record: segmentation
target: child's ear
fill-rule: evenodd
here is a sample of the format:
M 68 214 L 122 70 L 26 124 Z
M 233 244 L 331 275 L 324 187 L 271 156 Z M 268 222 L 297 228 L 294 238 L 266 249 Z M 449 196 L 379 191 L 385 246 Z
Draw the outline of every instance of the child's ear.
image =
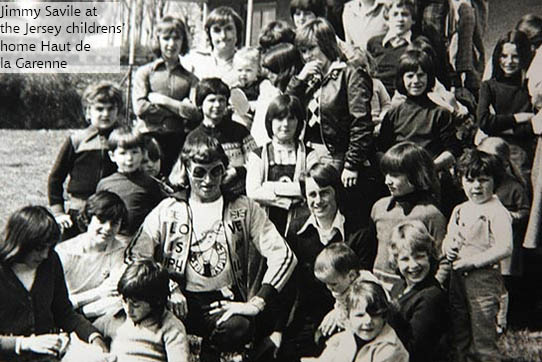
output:
M 109 152 L 108 150 L 109 159 L 110 157 L 111 161 L 115 162 L 114 157 L 115 159 L 114 154 L 114 152 L 110 150 Z

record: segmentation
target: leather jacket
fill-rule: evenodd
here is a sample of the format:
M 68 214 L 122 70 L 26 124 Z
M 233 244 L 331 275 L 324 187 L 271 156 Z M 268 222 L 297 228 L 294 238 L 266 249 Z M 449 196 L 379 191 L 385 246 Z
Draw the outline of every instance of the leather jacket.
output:
M 324 76 L 319 85 L 309 81 L 303 81 L 294 76 L 289 82 L 286 93 L 297 96 L 306 108 L 317 88 L 321 89 L 319 97 L 321 141 L 331 154 L 337 154 L 344 153 L 344 168 L 351 170 L 359 170 L 374 153 L 373 126 L 371 115 L 370 102 L 373 90 L 372 80 L 365 70 L 355 63 L 336 61 L 331 64 L 328 74 Z

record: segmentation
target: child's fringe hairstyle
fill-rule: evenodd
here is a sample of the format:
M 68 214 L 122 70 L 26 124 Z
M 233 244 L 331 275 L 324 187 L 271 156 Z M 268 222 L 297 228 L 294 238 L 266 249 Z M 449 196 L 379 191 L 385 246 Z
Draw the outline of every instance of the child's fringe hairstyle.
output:
M 60 240 L 61 230 L 54 217 L 44 206 L 26 206 L 14 212 L 9 218 L 5 227 L 3 236 L 0 246 L 0 263 L 7 265 L 11 265 L 14 263 L 22 262 L 31 251 L 36 250 L 42 250 L 48 247 L 53 247 Z
M 435 72 L 434 63 L 431 55 L 425 52 L 425 51 L 413 49 L 414 50 L 407 50 L 400 58 L 395 80 L 397 91 L 404 95 L 408 96 L 403 79 L 404 74 L 408 72 L 416 72 L 420 67 L 427 75 L 427 85 L 424 94 L 426 94 L 432 90 L 435 85 Z
M 254 47 L 243 47 L 236 52 L 233 58 L 233 63 L 234 65 L 241 61 L 246 61 L 251 63 L 255 65 L 256 69 L 259 70 L 260 66 L 261 53 L 258 48 Z
M 176 34 L 180 39 L 178 40 L 182 42 L 180 51 L 180 55 L 184 55 L 188 53 L 189 49 L 189 38 L 187 28 L 184 21 L 176 16 L 170 15 L 166 15 L 156 24 L 155 34 L 153 38 L 152 47 L 152 51 L 157 57 L 161 57 L 160 43 L 159 40 L 160 35 L 167 35 Z
M 203 102 L 208 95 L 212 94 L 217 95 L 221 95 L 229 99 L 230 95 L 230 90 L 227 84 L 223 82 L 220 78 L 212 77 L 214 78 L 204 78 L 197 84 L 195 94 L 195 102 L 197 107 L 201 107 Z
M 313 13 L 317 17 L 326 17 L 327 13 L 326 0 L 290 0 L 290 13 L 292 18 L 297 10 L 309 11 Z
M 120 278 L 118 284 L 117 288 L 122 297 L 149 303 L 152 309 L 152 313 L 155 318 L 159 318 L 164 311 L 170 294 L 169 285 L 169 272 L 159 264 L 149 259 L 142 259 L 134 262 L 128 266 Z
M 82 211 L 79 216 L 78 222 L 81 230 L 87 230 L 89 224 L 93 216 L 95 216 L 102 222 L 110 221 L 115 222 L 120 222 L 121 227 L 127 223 L 128 219 L 128 213 L 126 205 L 118 195 L 109 191 L 99 191 L 88 198 Z
M 416 7 L 414 3 L 412 1 L 408 0 L 389 0 L 385 2 L 385 4 L 383 14 L 383 16 L 385 20 L 389 20 L 389 11 L 393 8 L 404 8 L 408 10 L 413 20 L 413 22 L 416 18 Z
M 389 266 L 393 269 L 400 275 L 398 268 L 398 255 L 401 250 L 407 250 L 413 253 L 424 252 L 428 255 L 430 264 L 430 276 L 435 274 L 438 264 L 438 255 L 433 237 L 429 233 L 424 223 L 418 220 L 410 220 L 401 223 L 395 226 L 392 231 L 388 247 L 389 253 Z
M 145 143 L 145 150 L 147 153 L 148 158 L 152 161 L 155 162 L 162 158 L 162 151 L 159 144 L 153 136 L 146 134 L 144 135 Z
M 505 78 L 505 75 L 500 65 L 500 60 L 502 53 L 504 44 L 509 43 L 514 44 L 518 53 L 520 70 L 518 75 L 522 75 L 522 71 L 526 71 L 528 68 L 532 58 L 532 53 L 528 37 L 522 32 L 517 30 L 513 30 L 502 36 L 497 42 L 494 49 L 492 57 L 492 64 L 493 68 L 491 77 L 497 80 L 501 80 Z
M 331 24 L 325 18 L 316 18 L 306 23 L 300 28 L 296 30 L 296 36 L 295 41 L 296 45 L 299 49 L 304 48 L 310 48 L 314 46 L 318 46 L 324 55 L 331 61 L 334 61 L 345 57 L 339 48 L 337 41 L 335 32 Z
M 189 167 L 189 162 L 208 164 L 218 161 L 222 162 L 225 168 L 227 168 L 229 164 L 228 158 L 221 144 L 216 138 L 199 133 L 190 133 L 186 139 L 180 154 L 180 160 L 185 167 Z
M 259 34 L 258 43 L 261 49 L 264 53 L 272 47 L 278 44 L 283 43 L 287 43 L 294 44 L 295 38 L 295 31 L 286 21 L 280 20 L 276 20 L 268 23 L 263 27 Z
M 346 243 L 331 243 L 324 248 L 318 255 L 315 260 L 314 269 L 315 274 L 335 272 L 340 275 L 345 276 L 352 270 L 357 271 L 361 269 L 360 261 L 359 258 L 351 248 Z
M 497 156 L 475 149 L 466 149 L 456 163 L 456 173 L 460 185 L 462 177 L 475 178 L 481 176 L 489 176 L 493 178 L 495 190 L 499 186 L 504 174 L 504 166 Z
M 542 18 L 536 15 L 532 14 L 525 14 L 516 25 L 516 29 L 526 34 L 532 46 L 536 49 L 542 45 Z
M 294 140 L 298 139 L 304 127 L 305 111 L 297 97 L 286 94 L 278 96 L 272 100 L 268 106 L 265 118 L 265 127 L 270 138 L 273 139 L 272 123 L 274 119 L 281 119 L 287 117 L 294 117 L 297 121 L 297 127 L 294 136 Z
M 346 191 L 341 180 L 341 177 L 338 171 L 331 164 L 323 164 L 319 162 L 315 162 L 311 167 L 304 175 L 303 179 L 311 177 L 320 188 L 324 188 L 330 186 L 334 189 L 335 192 L 337 205 L 343 216 L 347 210 L 344 209 L 346 202 Z M 305 183 L 301 182 L 301 188 L 302 194 L 305 195 L 306 191 Z
M 481 141 L 477 148 L 479 150 L 494 155 L 500 159 L 508 173 L 525 187 L 527 188 L 528 184 L 523 175 L 515 163 L 511 162 L 510 157 L 511 153 L 509 144 L 503 139 L 499 137 L 487 137 Z
M 237 38 L 236 47 L 241 47 L 242 45 L 244 29 L 244 23 L 242 19 L 239 15 L 235 10 L 228 6 L 220 6 L 211 11 L 208 15 L 205 24 L 204 28 L 210 43 L 212 49 L 213 46 L 211 41 L 210 30 L 213 25 L 217 24 L 220 26 L 224 26 L 231 20 L 234 24 L 236 31 Z
M 366 312 L 371 316 L 382 316 L 387 321 L 389 318 L 392 311 L 392 306 L 388 300 L 385 292 L 382 286 L 374 282 L 361 279 L 357 279 L 352 285 L 348 293 L 346 304 L 349 315 L 354 310 L 359 307 L 362 302 L 367 302 Z
M 107 141 L 109 150 L 113 151 L 119 147 L 126 149 L 139 148 L 143 151 L 145 148 L 145 136 L 129 126 L 121 126 L 113 130 L 109 136 Z
M 408 180 L 414 187 L 416 191 L 425 191 L 430 192 L 435 199 L 439 201 L 440 191 L 440 185 L 433 161 L 428 152 L 423 148 L 409 141 L 405 141 L 395 145 L 386 152 L 381 159 L 380 164 L 382 174 L 402 174 L 406 176 Z
M 111 82 L 107 81 L 101 81 L 99 82 L 90 84 L 84 91 L 82 96 L 82 100 L 83 108 L 85 109 L 93 104 L 100 102 L 101 103 L 110 103 L 115 105 L 120 113 L 124 104 L 123 99 L 123 93 L 117 85 Z
M 274 85 L 283 92 L 285 91 L 290 80 L 293 76 L 299 73 L 303 66 L 303 61 L 301 55 L 295 45 L 288 43 L 284 43 L 273 46 L 262 56 L 262 66 L 278 76 Z

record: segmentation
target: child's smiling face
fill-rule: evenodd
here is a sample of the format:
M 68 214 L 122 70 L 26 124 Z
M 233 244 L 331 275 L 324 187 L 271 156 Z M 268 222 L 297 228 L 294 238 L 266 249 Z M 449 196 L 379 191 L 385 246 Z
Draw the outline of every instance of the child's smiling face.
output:
M 499 60 L 499 64 L 505 76 L 509 77 L 515 75 L 519 71 L 520 67 L 520 60 L 516 45 L 512 43 L 504 43 L 502 49 L 501 54 Z
M 205 97 L 202 103 L 202 111 L 204 118 L 210 121 L 215 125 L 219 123 L 226 114 L 228 100 L 225 95 L 217 94 L 210 94 Z
M 349 311 L 349 322 L 351 331 L 361 339 L 366 342 L 374 340 L 381 332 L 386 322 L 384 316 L 380 315 L 371 316 L 367 311 L 367 301 L 366 298 L 361 301 L 356 308 Z
M 405 279 L 407 286 L 412 286 L 424 281 L 430 270 L 430 263 L 429 256 L 426 251 L 416 251 L 409 247 L 401 247 L 397 256 L 397 266 L 401 274 Z
M 285 116 L 287 117 L 273 119 L 271 125 L 274 138 L 278 141 L 283 143 L 290 142 L 294 141 L 295 137 L 296 130 L 298 125 L 298 120 L 294 117 L 290 115 Z
M 421 69 L 421 67 L 417 67 L 419 68 L 415 71 L 408 71 L 403 74 L 403 81 L 406 91 L 409 96 L 414 97 L 423 95 L 426 91 L 428 84 L 428 76 L 426 72 Z
M 464 175 L 462 178 L 462 185 L 466 195 L 470 201 L 476 204 L 482 204 L 490 200 L 494 192 L 495 185 L 493 177 L 486 175 L 481 175 L 475 176 Z
M 258 76 L 259 66 L 256 62 L 244 59 L 234 60 L 234 68 L 237 74 L 239 83 L 243 88 L 252 84 L 256 81 Z
M 173 60 L 177 59 L 181 51 L 182 45 L 184 40 L 177 32 L 173 31 L 167 33 L 163 33 L 158 36 L 160 48 L 161 56 L 165 59 L 171 59 Z

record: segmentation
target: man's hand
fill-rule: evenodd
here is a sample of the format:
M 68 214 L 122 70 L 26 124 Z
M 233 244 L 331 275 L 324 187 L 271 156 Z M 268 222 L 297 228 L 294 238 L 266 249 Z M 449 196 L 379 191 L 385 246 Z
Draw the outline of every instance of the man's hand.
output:
M 351 187 L 355 185 L 356 185 L 358 178 L 358 171 L 349 170 L 345 168 L 341 174 L 341 178 L 342 182 L 345 187 Z
M 69 228 L 73 226 L 73 222 L 69 214 L 60 214 L 54 217 L 58 225 L 64 230 Z
M 221 300 L 213 302 L 210 306 L 211 308 L 209 312 L 210 315 L 221 313 L 224 314 L 217 320 L 216 325 L 218 326 L 226 321 L 234 315 L 255 316 L 259 313 L 259 309 L 252 303 L 248 303 L 228 301 Z
M 171 294 L 168 303 L 168 308 L 181 320 L 185 318 L 188 312 L 187 301 L 185 296 L 176 288 Z
M 63 339 L 64 337 L 58 334 L 45 334 L 37 336 L 22 337 L 21 344 L 21 351 L 33 352 L 40 354 L 45 354 L 58 356 L 63 346 Z

